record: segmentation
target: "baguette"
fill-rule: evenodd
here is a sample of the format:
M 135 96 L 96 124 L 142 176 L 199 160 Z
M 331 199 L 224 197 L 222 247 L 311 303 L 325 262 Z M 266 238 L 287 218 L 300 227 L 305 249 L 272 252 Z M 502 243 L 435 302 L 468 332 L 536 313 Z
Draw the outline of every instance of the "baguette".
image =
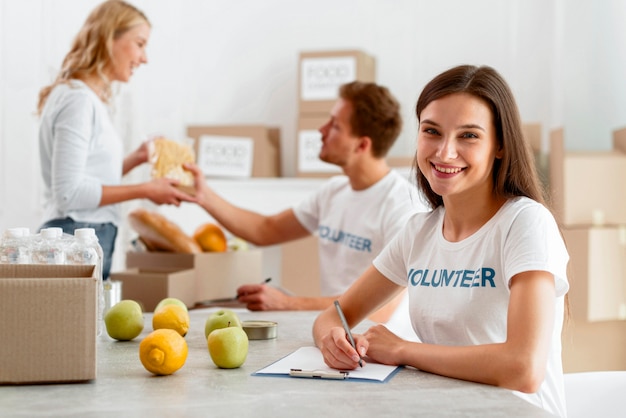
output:
M 133 229 L 138 233 L 140 238 L 149 250 L 154 251 L 166 251 L 180 253 L 200 253 L 202 250 L 196 241 L 190 236 L 184 233 L 180 227 L 167 219 L 163 215 L 140 208 L 133 211 L 129 214 L 129 221 Z

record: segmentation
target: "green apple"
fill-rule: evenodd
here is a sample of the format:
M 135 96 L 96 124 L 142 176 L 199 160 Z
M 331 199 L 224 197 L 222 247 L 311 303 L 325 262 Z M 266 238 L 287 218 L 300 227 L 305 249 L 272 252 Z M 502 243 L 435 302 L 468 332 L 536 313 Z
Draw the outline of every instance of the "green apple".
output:
M 186 305 L 179 299 L 171 297 L 167 297 L 169 298 L 162 299 L 157 305 L 154 309 L 154 313 L 155 312 L 161 307 L 168 304 L 174 304 L 182 307 L 185 311 L 189 311 Z
M 228 249 L 234 251 L 246 251 L 250 248 L 248 242 L 238 237 L 233 237 L 232 239 L 228 241 Z
M 133 300 L 122 300 L 108 310 L 104 318 L 107 332 L 111 338 L 122 341 L 130 341 L 139 335 L 142 331 L 144 327 L 144 321 L 143 314 L 140 304 Z
M 210 333 L 207 339 L 207 345 L 212 361 L 220 368 L 230 369 L 237 368 L 244 364 L 248 353 L 248 348 L 249 344 L 247 335 L 241 326 L 230 326 L 223 328 L 217 329 Z
M 211 314 L 207 319 L 205 325 L 205 339 L 214 330 L 224 328 L 231 326 L 235 326 L 241 328 L 242 324 L 240 319 L 234 311 L 227 309 L 220 309 Z

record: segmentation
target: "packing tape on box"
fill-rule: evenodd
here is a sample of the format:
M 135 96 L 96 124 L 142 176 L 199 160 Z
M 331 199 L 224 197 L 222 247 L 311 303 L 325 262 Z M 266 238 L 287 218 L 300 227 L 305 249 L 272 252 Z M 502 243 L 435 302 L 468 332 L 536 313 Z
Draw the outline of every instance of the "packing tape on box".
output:
M 277 323 L 272 321 L 246 320 L 248 321 L 242 321 L 242 327 L 248 336 L 249 340 L 254 340 L 273 339 L 277 337 Z

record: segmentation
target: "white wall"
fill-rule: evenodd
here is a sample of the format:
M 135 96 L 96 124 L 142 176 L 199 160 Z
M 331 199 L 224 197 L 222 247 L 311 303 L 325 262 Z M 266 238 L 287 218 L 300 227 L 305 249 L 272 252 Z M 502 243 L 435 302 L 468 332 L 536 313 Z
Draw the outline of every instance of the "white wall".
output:
M 626 80 L 626 30 L 621 23 L 626 20 L 626 2 L 615 0 L 326 0 L 137 0 L 133 3 L 144 10 L 154 26 L 148 49 L 149 64 L 138 69 L 130 83 L 121 87 L 116 99 L 116 121 L 130 151 L 151 133 L 161 133 L 177 139 L 184 136 L 188 124 L 265 124 L 282 128 L 282 171 L 287 176 L 295 175 L 295 133 L 297 118 L 297 60 L 299 51 L 338 49 L 361 49 L 377 58 L 377 82 L 388 86 L 401 102 L 406 126 L 391 155 L 412 154 L 416 129 L 412 108 L 423 85 L 441 70 L 460 63 L 492 65 L 506 77 L 515 91 L 524 122 L 541 122 L 544 140 L 552 127 L 565 126 L 566 146 L 571 149 L 609 149 L 612 129 L 626 125 Z M 40 224 L 41 189 L 37 145 L 37 121 L 33 114 L 39 89 L 51 81 L 86 15 L 100 1 L 92 0 L 0 0 L 0 230 L 20 224 L 34 229 Z M 148 175 L 145 169 L 134 174 L 128 181 L 140 181 Z

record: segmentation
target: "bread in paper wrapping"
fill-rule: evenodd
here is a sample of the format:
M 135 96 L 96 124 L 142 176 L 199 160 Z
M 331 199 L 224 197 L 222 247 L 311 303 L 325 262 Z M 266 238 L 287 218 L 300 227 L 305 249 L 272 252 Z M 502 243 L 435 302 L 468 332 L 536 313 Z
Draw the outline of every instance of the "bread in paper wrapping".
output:
M 132 228 L 138 233 L 140 238 L 150 251 L 167 251 L 181 253 L 200 253 L 202 250 L 196 241 L 190 236 L 184 233 L 180 227 L 166 218 L 162 215 L 142 208 L 139 208 L 132 211 L 129 215 L 129 221 Z
M 191 163 L 195 162 L 195 153 L 191 147 L 163 137 L 159 137 L 150 142 L 150 162 L 152 165 L 151 175 L 153 179 L 162 178 L 174 179 L 179 181 L 179 186 L 187 193 L 193 194 L 194 190 L 194 178 L 192 173 L 183 168 L 183 163 Z

